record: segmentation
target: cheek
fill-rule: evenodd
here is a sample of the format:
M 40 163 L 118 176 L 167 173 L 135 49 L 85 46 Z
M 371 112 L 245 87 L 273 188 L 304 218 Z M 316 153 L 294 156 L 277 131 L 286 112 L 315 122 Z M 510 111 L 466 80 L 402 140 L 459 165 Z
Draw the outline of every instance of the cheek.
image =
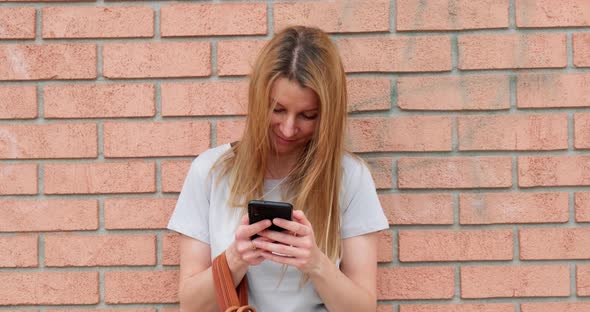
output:
M 269 123 L 270 128 L 273 128 L 279 125 L 280 123 L 280 119 L 276 116 L 273 114 L 270 119 L 270 125 Z
M 315 123 L 311 123 L 304 125 L 302 128 L 302 133 L 307 137 L 312 137 L 315 131 L 316 125 Z

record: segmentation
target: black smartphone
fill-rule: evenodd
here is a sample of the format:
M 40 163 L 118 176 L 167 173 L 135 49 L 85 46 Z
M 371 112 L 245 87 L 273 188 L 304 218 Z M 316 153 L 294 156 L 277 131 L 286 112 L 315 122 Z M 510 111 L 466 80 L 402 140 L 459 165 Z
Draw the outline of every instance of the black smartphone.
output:
M 265 219 L 273 220 L 275 218 L 280 218 L 288 220 L 292 220 L 292 214 L 293 206 L 289 203 L 283 202 L 267 201 L 255 200 L 251 200 L 248 204 L 248 209 L 249 223 L 252 224 Z M 279 231 L 284 231 L 284 229 L 272 224 L 269 228 L 270 230 Z M 252 238 L 258 237 L 258 235 L 254 235 Z

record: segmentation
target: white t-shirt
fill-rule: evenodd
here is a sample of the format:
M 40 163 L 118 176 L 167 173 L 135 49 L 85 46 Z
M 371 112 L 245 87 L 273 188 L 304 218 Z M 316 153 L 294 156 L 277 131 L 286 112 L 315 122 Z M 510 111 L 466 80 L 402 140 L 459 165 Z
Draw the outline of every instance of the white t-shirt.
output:
M 210 245 L 212 260 L 233 242 L 236 229 L 240 219 L 240 209 L 230 208 L 227 203 L 229 193 L 227 177 L 217 182 L 217 176 L 209 174 L 210 169 L 220 156 L 230 149 L 230 145 L 226 144 L 208 150 L 197 157 L 192 163 L 168 226 L 170 229 Z M 288 267 L 286 273 L 282 275 L 282 265 L 267 260 L 258 265 L 249 267 L 247 274 L 248 281 L 249 303 L 260 312 L 277 311 L 326 311 L 326 310 L 312 283 L 308 282 L 300 288 L 301 274 L 295 267 Z M 382 230 L 388 228 L 388 223 L 378 199 L 370 172 L 362 162 L 348 155 L 343 158 L 342 188 L 340 193 L 341 221 L 341 237 L 344 239 Z M 267 180 L 264 185 L 265 193 L 263 200 L 282 201 L 279 180 Z

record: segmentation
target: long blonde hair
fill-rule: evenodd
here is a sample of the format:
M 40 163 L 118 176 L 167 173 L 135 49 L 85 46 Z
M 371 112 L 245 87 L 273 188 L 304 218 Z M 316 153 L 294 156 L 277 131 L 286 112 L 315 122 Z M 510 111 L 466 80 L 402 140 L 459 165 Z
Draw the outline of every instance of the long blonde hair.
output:
M 270 114 L 275 104 L 271 99 L 271 87 L 278 78 L 284 77 L 314 91 L 317 96 L 319 105 L 319 119 L 313 136 L 300 156 L 297 164 L 288 177 L 287 192 L 293 196 L 294 209 L 303 210 L 312 225 L 318 247 L 333 261 L 341 256 L 339 198 L 342 170 L 341 164 L 344 151 L 344 137 L 347 112 L 347 98 L 345 74 L 337 49 L 326 34 L 321 29 L 299 26 L 285 29 L 277 34 L 264 46 L 255 62 L 249 81 L 249 102 L 245 130 L 242 139 L 216 163 L 220 166 L 222 176 L 229 176 L 230 190 L 228 204 L 232 207 L 245 208 L 249 199 L 258 199 L 263 195 L 264 181 L 269 153 L 274 152 L 269 137 Z

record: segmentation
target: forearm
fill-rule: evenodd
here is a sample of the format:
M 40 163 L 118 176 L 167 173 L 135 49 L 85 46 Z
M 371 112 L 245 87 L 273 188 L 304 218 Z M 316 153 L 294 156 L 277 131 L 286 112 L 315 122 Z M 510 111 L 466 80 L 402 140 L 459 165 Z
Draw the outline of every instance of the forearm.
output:
M 321 258 L 321 263 L 317 272 L 310 274 L 310 279 L 324 303 L 329 311 L 376 311 L 376 298 L 374 294 L 368 290 L 356 284 L 336 267 L 324 254 Z
M 179 295 L 180 305 L 180 312 L 211 311 L 218 311 L 219 309 L 216 302 L 215 291 L 212 268 L 210 267 L 205 270 L 198 273 L 186 279 L 180 287 Z M 226 252 L 227 261 L 231 272 L 235 288 L 247 272 L 248 265 L 238 260 L 230 247 Z
M 184 281 L 180 286 L 179 292 L 180 312 L 184 312 L 209 311 L 213 312 L 219 310 L 215 297 L 215 290 L 212 273 L 212 268 L 210 267 L 184 280 Z

